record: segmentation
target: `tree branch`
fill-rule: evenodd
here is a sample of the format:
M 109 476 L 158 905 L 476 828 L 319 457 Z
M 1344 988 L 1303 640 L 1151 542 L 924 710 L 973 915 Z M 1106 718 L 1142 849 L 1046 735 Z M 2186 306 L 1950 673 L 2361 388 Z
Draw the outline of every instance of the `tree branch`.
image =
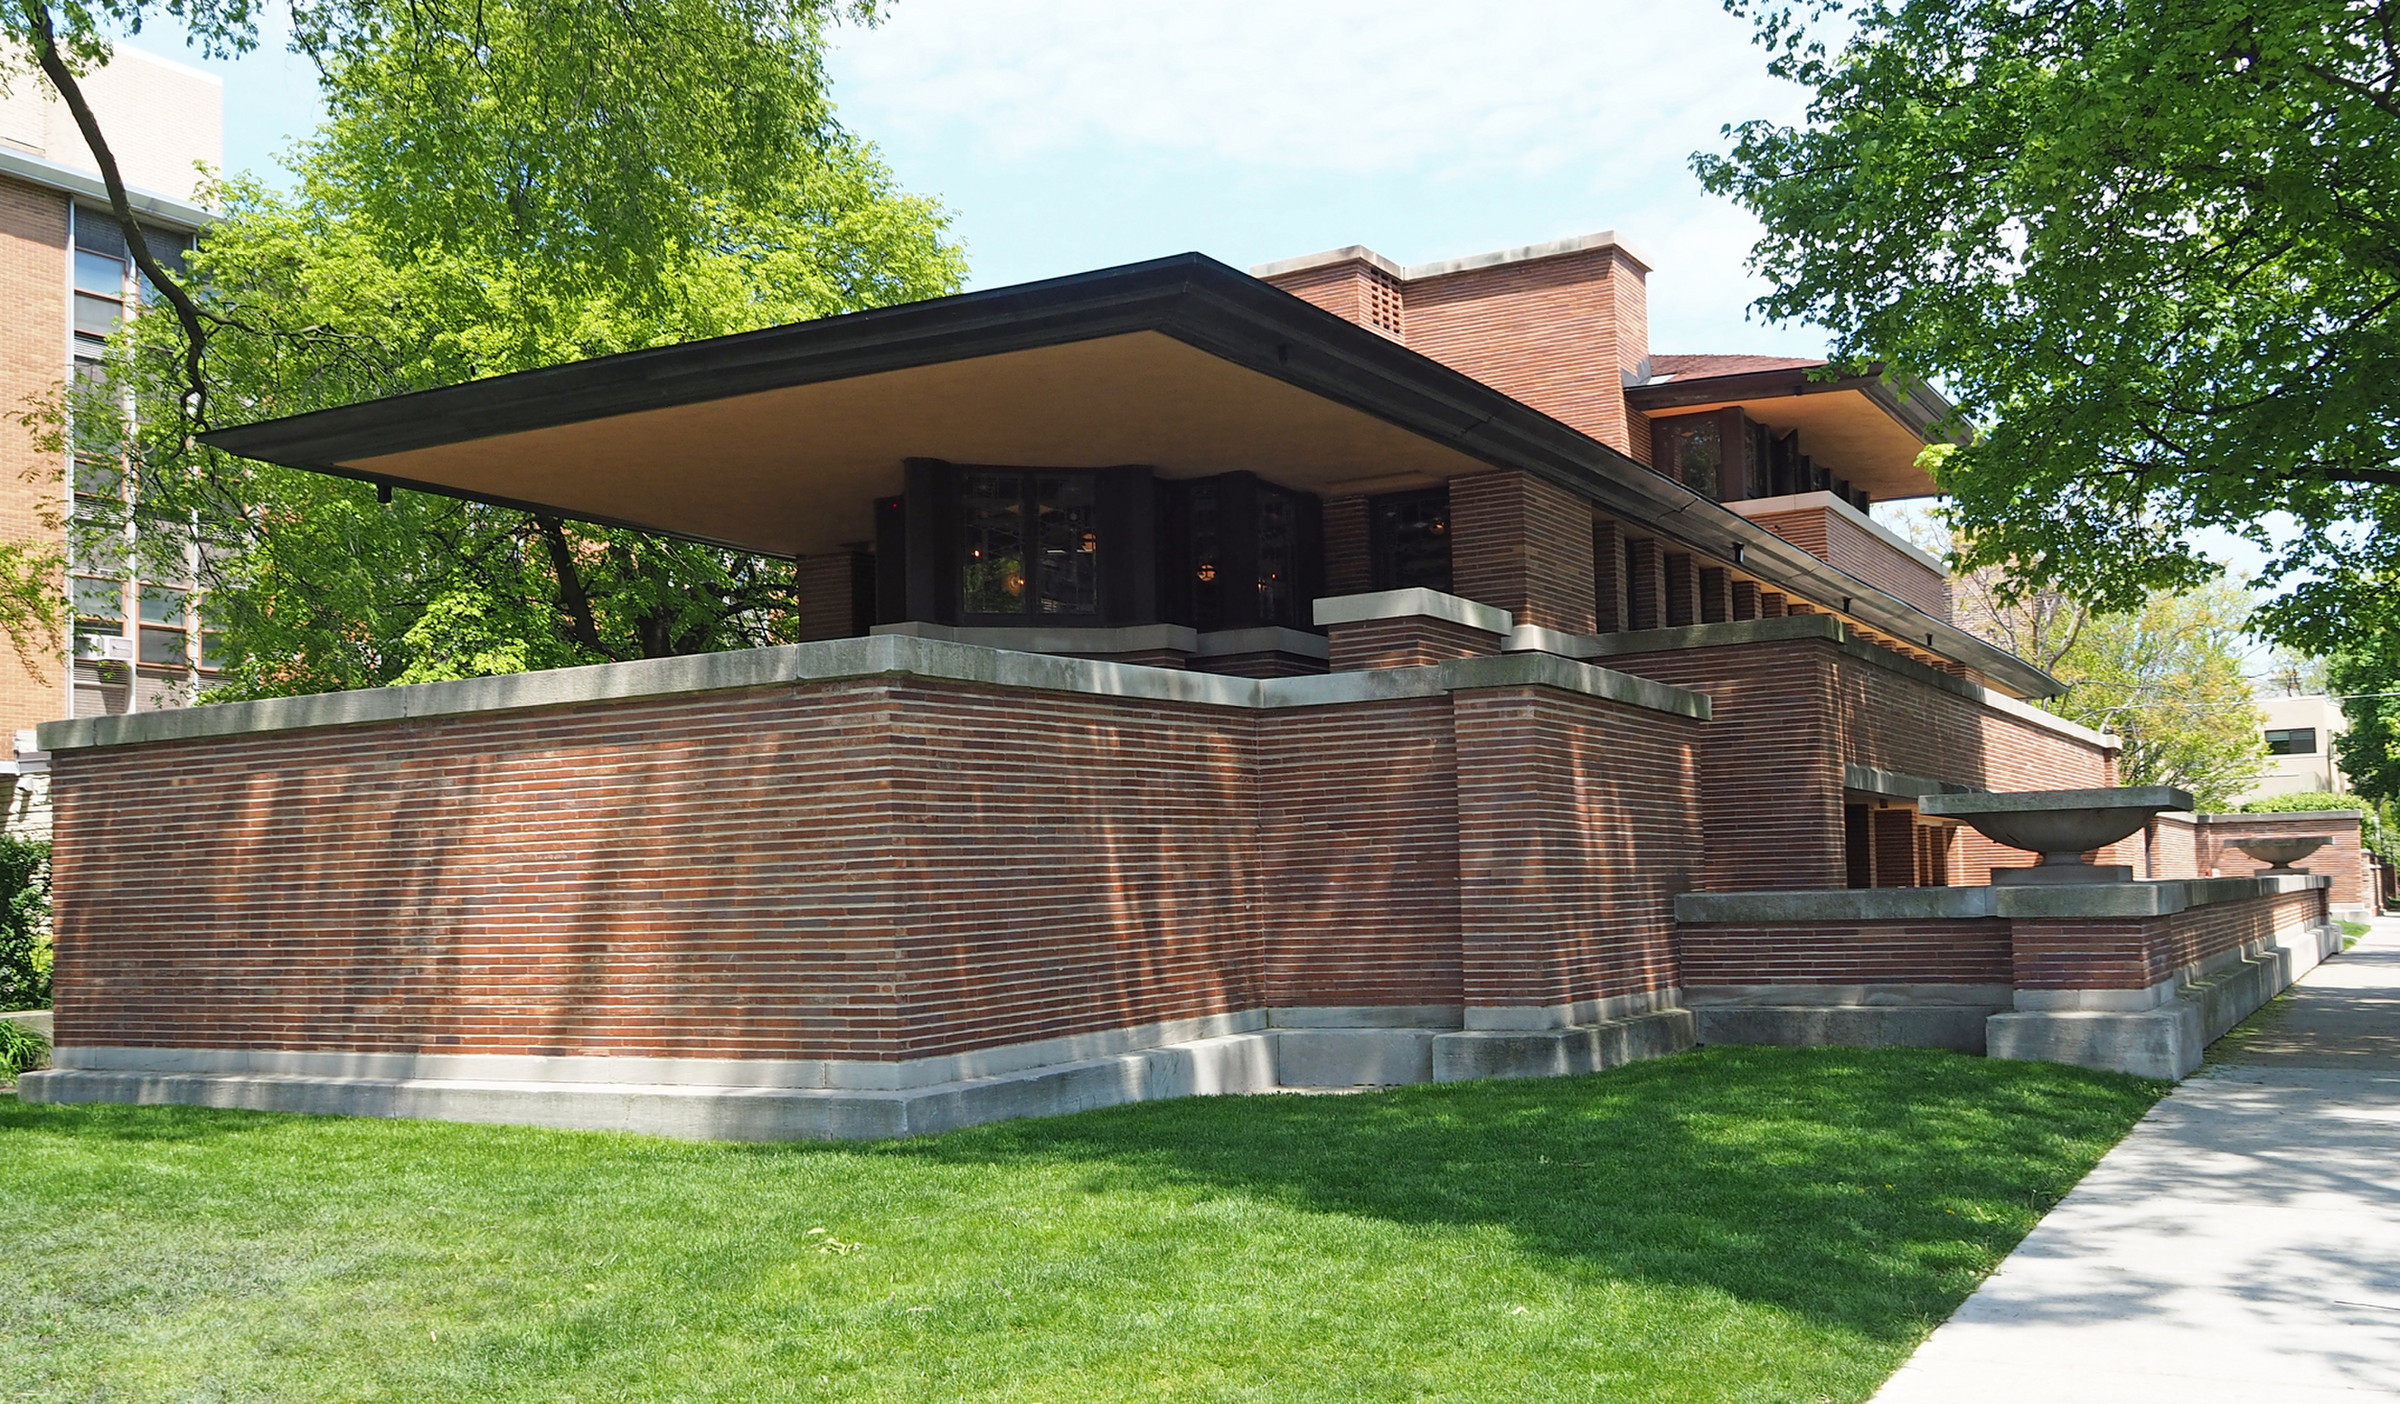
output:
M 168 274 L 150 250 L 146 237 L 135 218 L 116 159 L 77 80 L 59 50 L 47 0 L 19 0 L 28 22 L 40 68 L 64 100 L 99 168 L 114 216 L 123 230 L 134 262 L 148 281 L 172 307 L 185 333 L 186 411 L 195 425 L 206 428 L 207 387 L 202 372 L 208 334 L 203 314 L 180 283 Z
M 536 513 L 533 517 L 545 541 L 558 583 L 561 613 L 566 617 L 574 641 L 604 656 L 609 656 L 598 636 L 590 601 L 560 519 L 551 515 Z

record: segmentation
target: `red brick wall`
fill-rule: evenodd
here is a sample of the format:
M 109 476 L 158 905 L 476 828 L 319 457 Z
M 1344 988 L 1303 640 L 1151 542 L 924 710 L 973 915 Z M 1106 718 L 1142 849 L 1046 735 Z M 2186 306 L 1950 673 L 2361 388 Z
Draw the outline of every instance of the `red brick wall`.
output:
M 1642 301 L 1623 292 L 1641 286 L 1642 271 L 1613 247 L 1503 264 L 1411 281 L 1405 287 L 1407 345 L 1624 452 L 1632 449 L 1621 375 L 1646 354 L 1646 323 L 1637 334 L 1627 320 L 1646 316 Z M 1635 345 L 1645 348 L 1626 361 L 1626 350 Z
M 816 641 L 857 635 L 858 556 L 848 551 L 800 558 L 795 564 L 795 574 L 801 605 L 801 641 Z
M 1699 760 L 1707 858 L 1701 887 L 1713 891 L 1840 888 L 1845 885 L 1842 833 L 1840 746 L 1833 707 L 1836 679 L 1833 650 L 1819 645 L 1778 643 L 1626 655 L 1605 660 L 1609 667 L 1709 694 L 1715 705 Z
M 1677 944 L 1686 987 L 1757 984 L 1863 984 L 1868 983 L 2007 984 L 2013 976 L 2008 922 L 1995 919 L 1935 920 L 1756 928 L 1725 925 L 1684 925 Z
M 2323 812 L 2216 813 L 2202 817 L 2197 827 L 2195 861 L 2200 872 L 2212 871 L 2225 876 L 2250 876 L 2270 866 L 2244 853 L 2232 843 L 2237 837 L 2329 835 L 2333 841 L 2297 863 L 2300 868 L 2331 879 L 2330 903 L 2346 906 L 2367 904 L 2370 887 L 2358 818 L 2345 816 L 2338 819 Z
M 2148 829 L 2149 869 L 2142 875 L 2153 878 L 2187 878 L 2200 876 L 2196 825 L 2187 819 L 2180 821 L 2160 816 L 2153 819 Z
M 68 199 L 63 195 L 0 177 L 0 308 L 6 308 L 6 323 L 0 326 L 0 538 L 61 544 L 57 532 L 44 523 L 45 511 L 55 515 L 59 493 L 58 458 L 38 452 L 34 434 L 17 420 L 33 401 L 49 397 L 67 374 Z M 17 730 L 67 714 L 61 663 L 52 660 L 30 669 L 13 650 L 0 650 L 0 743 Z
M 1522 473 L 1506 472 L 1453 480 L 1450 489 L 1453 594 L 1509 611 L 1515 622 L 1577 634 L 1592 633 L 1596 626 L 1592 513 L 1588 502 L 1572 493 Z
M 1373 705 L 1296 709 L 1265 714 L 1259 725 L 1260 864 L 1257 877 L 1266 936 L 1262 983 L 1269 1006 L 1457 1004 L 1461 996 L 1456 749 L 1448 697 Z
M 1901 552 L 1832 507 L 1815 507 L 1791 511 L 1751 515 L 1750 520 L 1833 566 L 1946 622 L 1952 618 L 1951 592 L 1946 576 Z
M 904 1058 L 1269 1005 L 1562 1001 L 1673 983 L 1668 909 L 1695 864 L 1690 773 L 1700 722 L 1536 689 L 1255 712 L 892 678 L 61 753 L 57 775 L 58 1033 L 63 1044 L 561 1055 Z M 1467 916 L 1459 853 L 1477 852 Z M 1470 991 L 1461 933 L 1484 974 Z
M 1420 615 L 1331 625 L 1328 630 L 1331 672 L 1376 668 L 1423 666 L 1459 658 L 1498 654 L 1502 641 L 1497 635 L 1449 621 Z
M 1674 985 L 1673 896 L 1695 886 L 1702 866 L 1696 753 L 1703 743 L 1703 723 L 1544 690 L 1515 689 L 1456 694 L 1460 900 L 1465 941 L 1465 992 L 1469 1006 L 1553 1005 Z
M 1255 760 L 1248 716 L 1216 709 L 1128 706 L 1090 697 L 898 684 L 890 689 L 881 800 L 900 911 L 894 947 L 903 1057 L 1256 1006 L 1260 1000 Z
M 2229 952 L 2248 942 L 2299 931 L 2324 921 L 2326 902 L 2321 889 L 2199 907 L 2173 916 L 2109 921 L 2012 921 L 2014 984 L 2023 989 L 2142 989 L 2160 983 L 2180 968 Z
M 1309 268 L 1263 280 L 1349 321 L 1372 328 L 1396 340 L 1402 339 L 1402 298 L 1399 284 L 1389 275 L 1360 259 Z
M 1844 762 L 1992 790 L 2079 788 L 2113 783 L 2108 753 L 1925 682 L 1845 655 L 1827 640 L 1795 640 L 1611 657 L 1609 667 L 1710 694 L 1715 713 L 1701 762 L 1709 839 L 1708 890 L 1729 891 L 1845 886 L 1840 805 Z M 1994 866 L 2031 866 L 2037 857 L 1995 845 L 1963 829 L 1950 858 L 1958 881 L 1980 886 Z M 2138 862 L 2138 836 L 2100 861 Z

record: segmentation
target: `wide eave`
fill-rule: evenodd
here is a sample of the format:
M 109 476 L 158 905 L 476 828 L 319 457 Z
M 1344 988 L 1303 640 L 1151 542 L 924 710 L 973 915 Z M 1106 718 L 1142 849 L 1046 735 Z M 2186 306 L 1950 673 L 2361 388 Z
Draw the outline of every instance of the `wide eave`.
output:
M 1855 598 L 1861 621 L 1931 645 L 2024 694 L 2055 689 L 2040 671 L 1847 576 L 1584 434 L 1446 366 L 1204 256 L 1189 255 L 596 359 L 208 433 L 206 443 L 247 458 L 786 557 L 871 540 L 873 499 L 899 492 L 907 458 L 1085 468 L 1140 463 L 1169 478 L 1248 470 L 1288 487 L 1329 496 L 1377 492 L 1506 468 L 1532 473 L 1711 557 L 1741 545 L 1759 568 Z

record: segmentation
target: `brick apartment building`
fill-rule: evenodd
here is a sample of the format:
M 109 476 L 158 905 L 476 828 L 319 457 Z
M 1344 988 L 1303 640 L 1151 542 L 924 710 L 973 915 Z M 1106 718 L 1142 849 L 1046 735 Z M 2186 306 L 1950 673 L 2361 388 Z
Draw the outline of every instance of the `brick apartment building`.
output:
M 1929 389 L 1777 357 L 1652 354 L 1641 254 L 1610 233 L 1413 268 L 1356 247 L 1241 272 L 1193 255 L 543 370 L 218 433 L 232 451 L 332 474 L 635 525 L 798 561 L 808 642 L 777 649 L 57 723 L 58 1070 L 26 1079 L 30 1098 L 187 1101 L 753 1136 L 892 1134 L 1149 1096 L 1580 1071 L 1713 1039 L 1922 1043 L 2180 1073 L 2222 1025 L 2322 953 L 2324 879 L 2285 876 L 2053 889 L 1989 886 L 1990 870 L 2034 861 L 1918 808 L 1935 793 L 2113 786 L 2114 742 L 2029 705 L 2057 686 L 2040 671 L 1953 626 L 1943 571 L 1869 517 L 1872 502 L 1932 491 L 1918 461 L 1945 409 Z
M 13 541 L 57 539 L 56 521 L 64 495 L 122 492 L 122 477 L 110 463 L 46 455 L 16 417 L 30 404 L 53 397 L 64 382 L 96 371 L 106 335 L 141 302 L 140 285 L 90 152 L 56 92 L 28 74 L 0 99 L 0 354 L 0 535 Z M 69 563 L 75 616 L 71 663 L 28 668 L 10 651 L 0 650 L 0 739 L 55 718 L 119 713 L 188 701 L 206 674 L 192 576 L 138 581 L 118 561 L 79 559 Z M 112 63 L 88 76 L 84 85 L 157 253 L 179 255 L 209 215 L 193 201 L 202 163 L 213 171 L 221 164 L 222 85 L 216 77 L 123 48 Z M 12 797 L 10 822 L 23 821 L 40 788 L 36 779 Z

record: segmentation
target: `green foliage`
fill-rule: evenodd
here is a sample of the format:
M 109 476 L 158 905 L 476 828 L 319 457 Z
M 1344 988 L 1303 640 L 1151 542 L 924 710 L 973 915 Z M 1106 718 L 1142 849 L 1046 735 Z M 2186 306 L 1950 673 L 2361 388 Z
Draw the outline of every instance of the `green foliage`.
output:
M 2264 796 L 2247 801 L 2238 807 L 2238 812 L 2272 813 L 2277 812 L 2308 812 L 2358 810 L 2369 807 L 2357 795 L 2318 791 L 2306 791 Z
M 2071 628 L 2058 624 L 2062 614 L 2039 592 L 1990 611 L 1998 619 L 2037 614 L 2052 639 L 2050 670 L 2069 690 L 2044 705 L 2064 717 L 2120 736 L 2119 779 L 2125 785 L 2172 785 L 2191 791 L 2201 810 L 2222 809 L 2268 769 L 2261 733 L 2263 719 L 2244 669 L 2244 630 L 2249 605 L 2242 590 L 2222 582 L 2187 593 L 2156 592 L 2139 611 L 2120 613 L 2063 612 L 2075 620 Z
M 2335 759 L 2356 793 L 2389 804 L 2400 804 L 2400 621 L 2380 630 L 2353 635 L 2334 651 L 2327 667 L 2329 690 L 2340 699 L 2349 728 L 2334 740 Z
M 18 1075 L 45 1066 L 51 1045 L 40 1032 L 15 1021 L 0 1019 L 0 1076 L 13 1080 Z
M 234 1392 L 260 1398 L 519 1401 L 661 1399 L 955 1400 L 1369 1399 L 1661 1401 L 1865 1399 L 2165 1090 L 2161 1084 L 2068 1068 L 1928 1051 L 1724 1047 L 1581 1078 L 1416 1087 L 1351 1097 L 1196 1097 L 880 1145 L 718 1145 L 513 1128 L 111 1106 L 0 1106 L 0 1239 L 12 1247 L 12 1311 L 0 1315 L 0 1376 L 31 1398 L 182 1399 Z
M 1730 128 L 1731 152 L 1694 158 L 1709 189 L 1735 197 L 1765 224 L 1753 265 L 1775 283 L 1758 310 L 1831 328 L 1836 361 L 1873 361 L 1939 382 L 1979 435 L 1935 466 L 1974 565 L 2001 565 L 2027 587 L 2056 585 L 2109 611 L 2138 611 L 2152 590 L 2192 588 L 2217 568 L 2191 541 L 2194 527 L 2224 526 L 2266 544 L 2265 518 L 2283 512 L 2298 526 L 2269 580 L 2309 577 L 2257 621 L 2282 641 L 2315 653 L 2392 624 L 2400 560 L 2400 278 L 2391 235 L 2400 175 L 2400 77 L 2394 0 L 1828 0 L 1804 18 L 1782 0 L 1727 0 L 1756 21 L 1774 71 L 1814 90 L 1804 122 Z M 1812 19 L 1847 36 L 1829 43 L 1810 32 Z
M 788 563 L 402 491 L 380 506 L 371 487 L 228 458 L 191 439 L 220 410 L 247 421 L 612 353 L 954 292 L 965 272 L 939 207 L 901 191 L 872 148 L 839 127 L 824 94 L 822 28 L 837 13 L 867 13 L 826 0 L 519 0 L 401 5 L 360 2 L 301 14 L 300 41 L 320 63 L 328 120 L 296 153 L 293 194 L 235 177 L 215 194 L 225 213 L 190 257 L 188 287 L 207 320 L 204 402 L 188 395 L 188 331 L 176 318 L 144 315 L 119 337 L 107 389 L 51 417 L 52 433 L 122 457 L 129 475 L 122 501 L 80 504 L 72 539 L 85 560 L 119 551 L 128 519 L 141 525 L 136 565 L 146 578 L 181 579 L 196 534 L 206 617 L 231 665 L 217 696 L 264 696 L 783 642 L 796 631 L 797 581 Z M 136 410 L 128 424 L 112 411 L 128 388 Z
M 51 937 L 49 844 L 0 835 L 0 1011 L 44 1008 L 49 1006 L 53 957 Z

